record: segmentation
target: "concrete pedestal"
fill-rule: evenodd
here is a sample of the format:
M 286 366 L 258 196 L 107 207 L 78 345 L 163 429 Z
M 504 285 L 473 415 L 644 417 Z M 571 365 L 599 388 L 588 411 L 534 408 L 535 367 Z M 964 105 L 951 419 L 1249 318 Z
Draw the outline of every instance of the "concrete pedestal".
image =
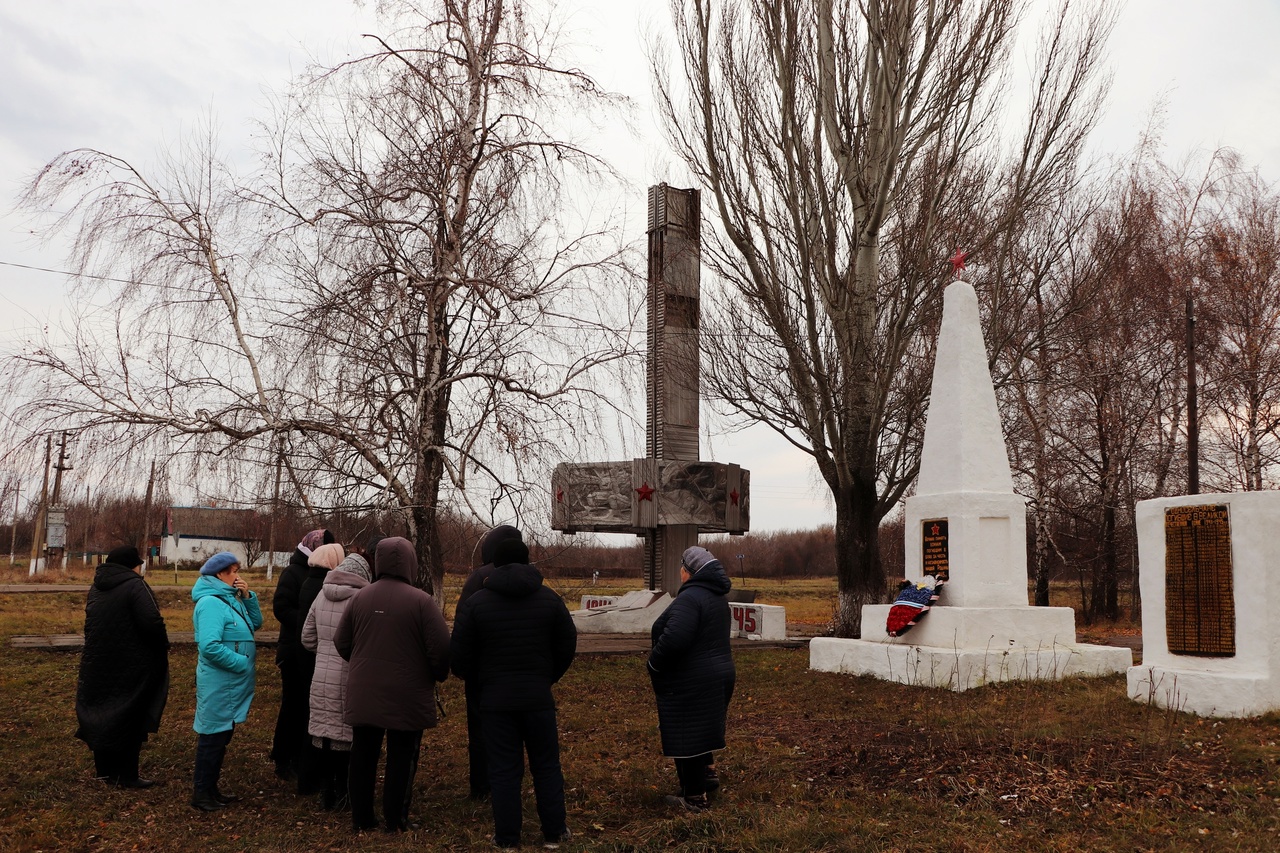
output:
M 1133 664 L 1130 649 L 1075 643 L 1074 614 L 1069 608 L 1037 608 L 1029 607 L 983 608 L 934 607 L 906 636 L 891 639 L 884 631 L 889 605 L 872 605 L 863 609 L 863 639 L 814 638 L 810 644 L 810 669 L 872 676 L 901 683 L 962 691 L 992 683 L 1019 680 L 1056 680 L 1075 675 L 1105 675 L 1123 672 Z

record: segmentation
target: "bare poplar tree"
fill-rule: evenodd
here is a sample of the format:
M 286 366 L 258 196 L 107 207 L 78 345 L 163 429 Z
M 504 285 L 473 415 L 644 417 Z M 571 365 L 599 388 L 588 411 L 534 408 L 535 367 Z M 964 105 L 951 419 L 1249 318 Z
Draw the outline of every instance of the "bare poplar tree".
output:
M 177 154 L 155 180 L 119 157 L 92 151 L 69 152 L 53 160 L 32 183 L 25 200 L 34 210 L 71 202 L 59 224 L 75 235 L 81 300 L 69 347 L 50 339 L 8 365 L 36 421 L 73 421 L 98 430 L 127 427 L 133 441 L 148 435 L 179 436 L 200 458 L 256 465 L 260 481 L 270 480 L 281 448 L 286 486 L 308 511 L 390 508 L 399 513 L 416 545 L 426 586 L 440 593 L 443 564 L 438 515 L 447 501 L 462 500 L 482 516 L 518 516 L 524 501 L 544 499 L 539 460 L 552 447 L 562 448 L 599 402 L 588 372 L 626 353 L 627 316 L 603 318 L 607 296 L 627 291 L 615 241 L 574 214 L 563 198 L 567 183 L 592 181 L 603 172 L 600 162 L 558 131 L 561 115 L 585 116 L 607 100 L 588 76 L 554 62 L 555 31 L 517 0 L 435 1 L 422 4 L 383 2 L 387 34 L 370 38 L 371 54 L 309 75 L 282 105 L 261 173 L 241 181 L 222 168 L 211 144 Z
M 1112 15 L 1105 4 L 1064 4 L 1043 34 L 1025 124 L 1017 141 L 1002 150 L 1000 93 L 1025 4 L 1015 0 L 672 0 L 680 73 L 673 79 L 655 53 L 660 103 L 671 142 L 705 192 L 717 223 L 704 240 L 704 255 L 725 286 L 720 314 L 709 318 L 706 386 L 738 417 L 767 424 L 813 457 L 836 509 L 837 634 L 858 635 L 862 605 L 885 594 L 877 544 L 877 524 L 909 488 L 916 471 L 932 342 L 928 339 L 951 268 L 944 261 L 956 248 L 992 249 L 1073 169 L 1101 98 L 1097 67 Z

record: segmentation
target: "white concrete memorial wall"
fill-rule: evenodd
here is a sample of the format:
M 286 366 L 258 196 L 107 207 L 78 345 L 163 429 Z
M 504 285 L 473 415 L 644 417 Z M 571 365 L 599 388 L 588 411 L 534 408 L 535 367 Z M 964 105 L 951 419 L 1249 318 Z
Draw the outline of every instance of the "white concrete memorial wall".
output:
M 1212 717 L 1252 717 L 1280 709 L 1280 589 L 1276 574 L 1280 564 L 1280 492 L 1251 492 L 1191 495 L 1142 501 L 1136 507 L 1143 636 L 1142 664 L 1128 670 L 1128 691 L 1131 699 Z
M 946 289 L 916 495 L 905 501 L 905 557 L 907 578 L 917 580 L 929 573 L 947 581 L 935 606 L 907 634 L 889 638 L 885 624 L 891 605 L 868 605 L 862 610 L 862 639 L 815 638 L 810 645 L 811 669 L 871 675 L 890 681 L 964 690 L 992 682 L 1120 673 L 1133 663 L 1129 649 L 1077 644 L 1072 609 L 1029 607 L 1027 585 L 1025 499 L 1015 493 L 982 335 L 976 293 L 968 283 L 957 280 Z

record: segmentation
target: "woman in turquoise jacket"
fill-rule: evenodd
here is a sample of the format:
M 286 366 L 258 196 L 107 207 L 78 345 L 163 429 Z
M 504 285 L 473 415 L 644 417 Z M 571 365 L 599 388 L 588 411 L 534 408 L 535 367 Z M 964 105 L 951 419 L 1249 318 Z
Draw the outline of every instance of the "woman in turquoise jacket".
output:
M 196 677 L 196 707 L 194 729 L 198 733 L 192 806 L 203 811 L 217 811 L 239 798 L 222 794 L 218 789 L 218 782 L 225 754 L 236 724 L 245 721 L 253 697 L 256 653 L 255 631 L 261 627 L 263 621 L 258 599 L 240 575 L 238 558 L 230 552 L 219 552 L 206 561 L 192 590 L 194 635 L 199 650 Z

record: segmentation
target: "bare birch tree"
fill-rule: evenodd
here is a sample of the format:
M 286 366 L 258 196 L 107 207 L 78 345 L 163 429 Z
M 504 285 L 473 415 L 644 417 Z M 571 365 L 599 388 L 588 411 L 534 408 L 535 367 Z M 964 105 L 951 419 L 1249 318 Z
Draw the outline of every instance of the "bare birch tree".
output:
M 179 154 L 155 180 L 117 156 L 91 151 L 63 153 L 34 178 L 26 198 L 33 209 L 72 204 L 58 224 L 75 235 L 82 311 L 69 347 L 44 342 L 9 365 L 37 420 L 184 438 L 193 451 L 256 462 L 266 472 L 282 448 L 287 479 L 308 506 L 391 508 L 402 514 L 424 570 L 423 584 L 440 594 L 443 565 L 438 512 L 459 498 L 483 515 L 517 516 L 533 482 L 541 508 L 540 456 L 568 440 L 598 401 L 588 372 L 626 353 L 626 316 L 603 319 L 604 295 L 627 291 L 614 240 L 574 218 L 563 199 L 566 182 L 593 180 L 602 164 L 567 137 L 556 136 L 557 111 L 584 115 L 607 100 L 588 76 L 555 63 L 553 30 L 517 0 L 437 1 L 420 4 L 384 2 L 388 34 L 370 38 L 371 54 L 308 76 L 282 105 L 261 173 L 240 181 L 221 168 L 210 145 Z
M 704 240 L 704 254 L 725 286 L 722 314 L 708 318 L 707 386 L 735 416 L 767 424 L 811 456 L 832 495 L 836 512 L 837 634 L 859 634 L 862 604 L 884 596 L 876 526 L 914 481 L 927 387 L 928 336 L 950 268 L 944 261 L 956 248 L 991 249 L 1073 170 L 1101 99 L 1098 65 L 1112 16 L 1106 4 L 1065 4 L 1047 25 L 1040 43 L 1025 123 L 1016 141 L 1002 148 L 1000 97 L 1025 4 L 1017 0 L 672 0 L 680 73 L 667 75 L 660 50 L 654 53 L 660 103 L 671 143 L 705 192 L 718 226 Z

